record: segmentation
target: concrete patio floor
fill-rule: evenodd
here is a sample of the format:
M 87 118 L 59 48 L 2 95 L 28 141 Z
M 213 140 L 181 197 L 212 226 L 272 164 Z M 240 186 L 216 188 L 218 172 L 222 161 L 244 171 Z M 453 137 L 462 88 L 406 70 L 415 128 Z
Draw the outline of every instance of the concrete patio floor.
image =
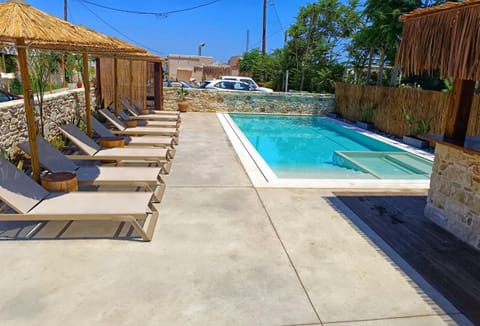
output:
M 13 240 L 0 242 L 0 325 L 261 325 L 284 326 L 317 325 L 435 325 L 454 324 L 469 325 L 468 321 L 386 245 L 329 191 L 318 189 L 257 189 L 253 187 L 214 113 L 187 113 L 182 116 L 181 137 L 171 174 L 165 177 L 167 189 L 163 202 L 159 205 L 160 217 L 152 243 L 111 239 L 112 235 L 124 234 L 125 230 L 118 231 L 118 224 L 101 222 L 50 223 L 35 234 L 34 240 L 16 240 L 23 228 L 1 229 L 2 235 Z

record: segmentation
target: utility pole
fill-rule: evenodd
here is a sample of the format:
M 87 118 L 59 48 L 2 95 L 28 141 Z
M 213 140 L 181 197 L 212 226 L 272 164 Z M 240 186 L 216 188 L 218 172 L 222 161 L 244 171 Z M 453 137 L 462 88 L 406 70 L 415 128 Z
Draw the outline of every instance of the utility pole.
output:
M 267 10 L 267 0 L 263 0 L 263 22 L 262 41 L 262 56 L 265 56 L 266 52 L 266 28 Z
M 247 30 L 246 39 L 246 52 L 249 52 L 249 46 L 250 38 L 250 34 L 249 30 Z
M 64 20 L 67 21 L 68 21 L 68 15 L 67 17 L 68 10 L 67 12 L 68 8 L 67 10 L 68 6 L 68 3 L 67 5 L 68 0 L 64 0 Z

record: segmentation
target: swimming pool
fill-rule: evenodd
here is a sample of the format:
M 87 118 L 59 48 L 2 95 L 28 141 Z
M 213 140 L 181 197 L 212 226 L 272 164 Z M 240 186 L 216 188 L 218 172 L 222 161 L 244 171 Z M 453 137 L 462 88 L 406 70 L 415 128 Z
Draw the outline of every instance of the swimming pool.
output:
M 360 133 L 349 127 L 342 125 L 323 117 L 306 115 L 245 114 L 235 113 L 230 113 L 229 116 L 249 142 L 278 178 L 295 179 L 375 179 L 428 180 L 431 174 L 432 162 L 428 160 L 407 152 L 397 146 L 391 145 Z

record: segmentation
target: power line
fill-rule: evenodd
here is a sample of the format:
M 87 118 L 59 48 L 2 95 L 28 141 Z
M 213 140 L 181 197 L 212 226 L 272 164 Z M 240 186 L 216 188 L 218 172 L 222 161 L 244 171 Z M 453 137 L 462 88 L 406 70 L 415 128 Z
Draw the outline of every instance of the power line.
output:
M 100 16 L 98 15 L 92 10 L 84 3 L 82 2 L 88 2 L 83 0 L 78 0 L 82 6 L 83 6 L 92 14 L 96 17 L 106 25 L 110 27 L 113 30 L 124 37 L 128 40 L 135 44 L 150 51 L 151 52 L 159 54 L 164 52 L 155 50 L 136 41 L 124 33 L 119 30 L 104 19 Z
M 275 4 L 274 0 L 270 0 L 270 6 L 273 7 L 277 20 L 282 30 L 285 31 L 285 28 L 284 28 L 279 15 L 276 7 Z
M 147 15 L 152 15 L 158 17 L 163 17 L 165 18 L 172 14 L 189 11 L 197 9 L 208 6 L 221 1 L 222 0 L 215 0 L 202 4 L 192 7 L 185 8 L 172 11 L 162 12 L 150 12 L 131 10 L 124 9 L 111 7 L 95 3 L 91 1 L 87 0 L 78 0 L 78 1 L 92 5 L 98 7 L 109 10 L 126 13 L 132 14 Z

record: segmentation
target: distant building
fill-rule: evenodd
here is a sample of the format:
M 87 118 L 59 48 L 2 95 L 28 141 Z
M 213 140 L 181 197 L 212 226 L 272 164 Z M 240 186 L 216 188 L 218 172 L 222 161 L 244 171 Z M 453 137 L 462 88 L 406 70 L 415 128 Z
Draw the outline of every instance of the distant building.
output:
M 167 57 L 168 78 L 172 80 L 178 79 L 179 80 L 190 81 L 192 78 L 198 81 L 217 78 L 223 75 L 237 75 L 239 70 L 239 64 L 241 57 L 239 56 L 235 56 L 230 59 L 228 64 L 213 61 L 213 57 L 193 55 L 178 55 L 172 54 Z
M 236 76 L 240 75 L 239 70 L 240 72 L 240 67 L 239 67 L 242 57 L 237 55 L 238 56 L 233 56 L 229 59 L 228 64 L 231 68 L 232 69 L 231 74 L 232 75 Z

